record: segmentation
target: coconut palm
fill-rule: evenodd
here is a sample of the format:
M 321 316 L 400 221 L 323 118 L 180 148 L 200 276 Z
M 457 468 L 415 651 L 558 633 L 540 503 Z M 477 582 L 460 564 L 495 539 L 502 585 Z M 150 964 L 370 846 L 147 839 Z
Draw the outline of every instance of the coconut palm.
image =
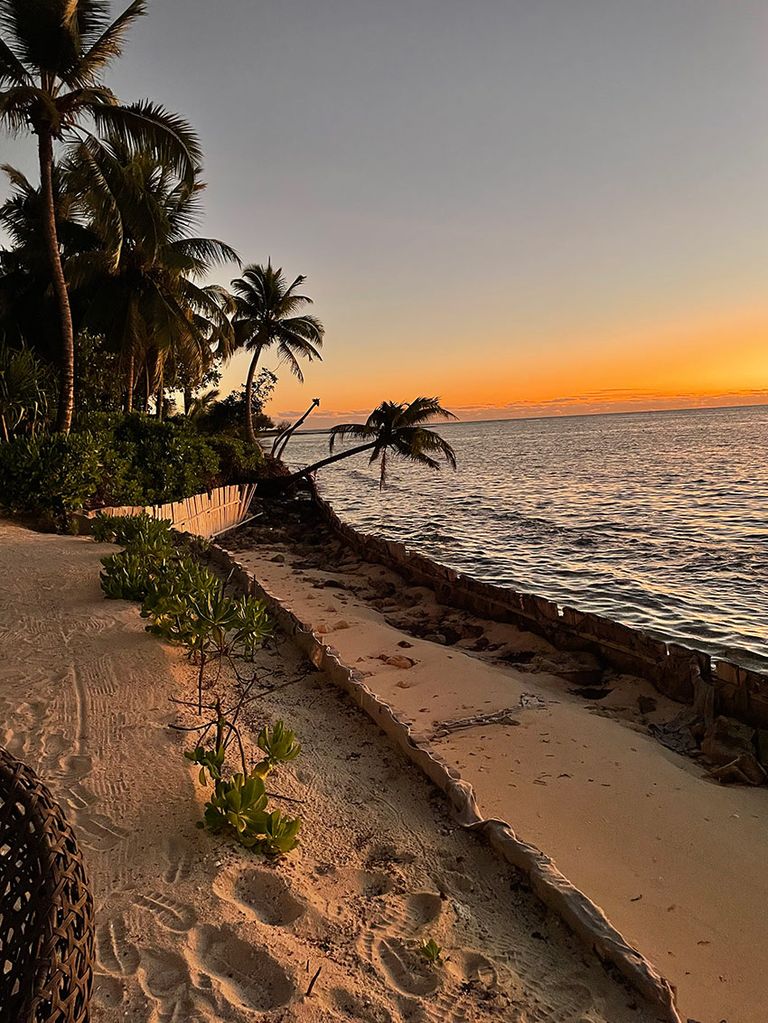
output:
M 153 146 L 190 181 L 200 156 L 198 141 L 180 120 L 149 100 L 124 107 L 99 79 L 102 71 L 122 53 L 126 32 L 146 11 L 146 0 L 134 0 L 116 20 L 110 22 L 108 0 L 0 0 L 0 121 L 12 134 L 31 133 L 36 135 L 44 211 L 43 226 L 61 334 L 60 389 L 57 428 L 66 433 L 70 428 L 74 405 L 74 337 L 72 316 L 57 232 L 53 175 L 55 143 L 85 137 L 96 148 L 98 139 L 85 129 L 83 121 L 94 125 L 97 132 L 107 129 L 120 135 L 129 145 Z
M 197 282 L 215 265 L 239 260 L 235 251 L 219 240 L 189 235 L 200 214 L 199 197 L 204 187 L 197 176 L 191 189 L 172 168 L 151 151 L 133 151 L 121 138 L 108 136 L 95 154 L 85 145 L 76 150 L 67 168 L 69 187 L 78 194 L 90 227 L 101 243 L 97 250 L 74 255 L 65 263 L 69 281 L 91 296 L 83 318 L 87 327 L 105 334 L 122 356 L 126 375 L 126 410 L 131 411 L 136 381 L 143 371 L 147 395 L 157 394 L 157 413 L 161 413 L 166 365 L 172 377 L 181 377 L 190 382 L 200 382 L 215 358 L 229 357 L 232 349 L 232 328 L 227 314 L 231 305 L 229 293 L 217 286 L 203 286 Z
M 307 279 L 300 275 L 289 285 L 280 268 L 273 268 L 270 261 L 265 265 L 250 264 L 244 270 L 241 277 L 233 280 L 231 285 L 235 300 L 235 311 L 233 319 L 236 347 L 245 347 L 252 355 L 246 382 L 245 425 L 248 439 L 255 444 L 256 438 L 253 422 L 252 399 L 254 377 L 261 352 L 276 344 L 279 357 L 300 381 L 304 379 L 299 359 L 320 359 L 324 330 L 322 323 L 315 317 L 306 313 L 297 315 L 298 311 L 312 303 L 312 299 L 296 291 Z
M 369 464 L 380 463 L 380 489 L 385 486 L 389 455 L 436 470 L 440 468 L 440 457 L 456 470 L 456 455 L 451 445 L 431 429 L 426 428 L 423 424 L 439 419 L 454 419 L 458 418 L 441 406 L 438 397 L 418 397 L 409 403 L 385 402 L 374 409 L 364 424 L 350 423 L 336 426 L 330 431 L 329 456 L 293 474 L 286 482 L 295 481 L 339 460 L 370 451 Z M 337 440 L 346 438 L 360 440 L 365 443 L 333 454 Z

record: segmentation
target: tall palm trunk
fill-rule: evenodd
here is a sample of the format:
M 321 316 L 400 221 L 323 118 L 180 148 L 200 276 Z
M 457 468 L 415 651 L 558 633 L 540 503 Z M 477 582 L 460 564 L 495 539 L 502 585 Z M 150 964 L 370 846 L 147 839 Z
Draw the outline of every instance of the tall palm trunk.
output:
M 135 359 L 133 351 L 130 352 L 128 364 L 126 391 L 125 412 L 130 414 L 133 410 L 133 399 L 135 384 Z
M 156 411 L 156 415 L 159 420 L 163 420 L 163 406 L 164 384 L 164 373 L 162 364 L 159 370 L 159 378 L 157 390 L 157 396 L 156 400 L 157 406 Z
M 74 336 L 71 310 L 59 247 L 56 224 L 56 214 L 53 187 L 53 142 L 49 128 L 41 127 L 38 136 L 38 148 L 43 206 L 43 227 L 51 270 L 53 286 L 58 310 L 61 339 L 61 360 L 59 398 L 56 429 L 65 434 L 70 430 L 74 409 Z
M 249 368 L 246 382 L 245 399 L 246 434 L 249 441 L 254 444 L 257 444 L 255 431 L 253 423 L 253 415 L 252 400 L 254 376 L 263 345 L 257 343 Z

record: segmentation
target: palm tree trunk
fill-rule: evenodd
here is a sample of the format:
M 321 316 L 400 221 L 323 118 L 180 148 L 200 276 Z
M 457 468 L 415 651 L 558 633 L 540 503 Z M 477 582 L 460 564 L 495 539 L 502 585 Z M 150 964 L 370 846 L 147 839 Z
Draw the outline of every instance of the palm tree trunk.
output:
M 127 383 L 125 407 L 125 412 L 130 414 L 133 410 L 133 399 L 135 384 L 135 358 L 132 350 L 129 357 L 127 376 Z
M 290 476 L 285 478 L 286 483 L 294 482 L 303 477 L 312 474 L 321 468 L 338 461 L 365 451 L 369 451 L 375 447 L 377 442 L 373 441 L 368 443 L 336 453 L 298 471 Z M 281 483 L 281 478 L 277 480 Z
M 164 383 L 164 374 L 162 364 L 159 370 L 159 379 L 157 393 L 157 404 L 156 415 L 159 420 L 163 420 L 163 405 Z
M 50 130 L 42 126 L 38 136 L 38 150 L 44 215 L 43 227 L 51 270 L 53 287 L 58 309 L 61 340 L 61 362 L 59 398 L 56 427 L 58 431 L 66 434 L 70 430 L 74 409 L 74 336 L 71 310 L 61 257 L 57 233 L 55 203 L 53 189 L 53 142 Z
M 276 458 L 280 458 L 286 447 L 288 442 L 293 434 L 303 423 L 315 408 L 320 405 L 319 399 L 315 398 L 310 406 L 307 410 L 295 423 L 288 427 L 279 434 L 275 440 L 271 451 L 271 455 Z
M 245 401 L 245 416 L 246 434 L 248 439 L 251 443 L 256 444 L 256 436 L 253 423 L 253 418 L 252 399 L 254 378 L 257 365 L 263 347 L 259 344 L 255 349 L 249 368 L 246 382 Z
M 184 413 L 185 415 L 189 415 L 190 410 L 192 402 L 192 392 L 190 388 L 185 387 L 183 391 Z

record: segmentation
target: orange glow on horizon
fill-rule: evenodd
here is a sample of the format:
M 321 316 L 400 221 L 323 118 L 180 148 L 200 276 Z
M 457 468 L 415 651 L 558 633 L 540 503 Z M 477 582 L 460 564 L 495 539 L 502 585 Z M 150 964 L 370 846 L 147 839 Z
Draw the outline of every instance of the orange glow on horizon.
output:
M 435 394 L 462 419 L 574 414 L 593 412 L 768 403 L 768 309 L 723 316 L 718 322 L 687 323 L 569 335 L 567 339 L 548 337 L 525 343 L 483 335 L 483 362 L 476 359 L 466 338 L 444 339 L 443 355 L 436 361 L 433 341 L 398 358 L 373 340 L 367 345 L 334 354 L 334 334 L 329 334 L 324 362 L 307 367 L 307 382 L 303 387 L 283 373 L 269 411 L 274 418 L 288 418 L 305 409 L 310 396 L 319 395 L 323 404 L 311 420 L 319 426 L 346 418 L 359 419 L 384 398 L 407 400 L 417 394 Z M 233 379 L 231 367 L 223 384 Z

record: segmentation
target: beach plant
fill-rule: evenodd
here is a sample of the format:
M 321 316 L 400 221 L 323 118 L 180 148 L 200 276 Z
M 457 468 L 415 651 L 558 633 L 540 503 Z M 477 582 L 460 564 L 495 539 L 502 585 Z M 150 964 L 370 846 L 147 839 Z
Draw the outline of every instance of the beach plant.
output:
M 43 517 L 59 529 L 66 529 L 73 511 L 82 508 L 96 489 L 101 469 L 99 446 L 95 438 L 88 432 L 66 436 L 39 434 L 32 437 L 20 437 L 0 445 L 0 506 L 9 512 L 31 514 Z
M 114 516 L 98 514 L 93 522 L 92 535 L 95 542 L 109 542 L 125 545 L 146 545 L 152 542 L 164 541 L 168 548 L 173 547 L 173 534 L 170 520 L 157 519 L 145 512 L 136 515 Z
M 101 588 L 108 599 L 121 599 L 142 602 L 157 584 L 157 580 L 172 569 L 162 551 L 156 556 L 148 555 L 143 551 L 130 548 L 102 558 L 103 569 L 100 575 Z
M 262 833 L 257 840 L 259 850 L 266 856 L 270 858 L 275 858 L 285 854 L 296 848 L 299 843 L 298 836 L 301 826 L 301 818 L 291 818 L 286 816 L 278 809 L 264 815 L 264 819 L 261 825 Z
M 257 745 L 267 756 L 257 765 L 256 770 L 265 777 L 276 765 L 296 759 L 301 751 L 301 745 L 296 739 L 294 732 L 285 726 L 282 720 L 277 720 L 273 726 L 264 726 L 258 736 Z
M 442 963 L 442 947 L 437 944 L 433 938 L 430 938 L 419 947 L 418 952 L 421 958 L 432 965 L 436 965 Z
M 266 604 L 262 601 L 250 595 L 245 595 L 233 601 L 235 615 L 234 632 L 232 639 L 232 648 L 250 659 L 254 658 L 256 650 L 262 647 L 264 643 L 272 634 L 272 627 Z
M 242 843 L 247 844 L 253 839 L 254 843 L 262 833 L 268 799 L 263 778 L 254 771 L 249 774 L 235 773 L 228 779 L 219 779 L 215 781 L 213 794 L 205 805 L 204 814 L 204 825 L 215 834 L 231 828 Z
M 270 728 L 263 728 L 258 738 L 258 745 L 267 753 L 267 757 L 252 769 L 247 766 L 245 750 L 236 722 L 249 692 L 247 686 L 230 716 L 222 711 L 221 702 L 217 699 L 213 706 L 215 717 L 210 721 L 186 730 L 199 732 L 198 742 L 192 750 L 185 751 L 185 759 L 199 767 L 198 779 L 201 786 L 213 782 L 213 793 L 206 802 L 201 826 L 215 833 L 229 833 L 242 845 L 271 857 L 281 856 L 297 846 L 301 819 L 284 816 L 280 810 L 269 810 L 266 777 L 270 770 L 279 763 L 290 761 L 299 755 L 300 747 L 293 732 L 280 721 Z M 226 776 L 226 754 L 234 740 L 239 748 L 241 771 Z

